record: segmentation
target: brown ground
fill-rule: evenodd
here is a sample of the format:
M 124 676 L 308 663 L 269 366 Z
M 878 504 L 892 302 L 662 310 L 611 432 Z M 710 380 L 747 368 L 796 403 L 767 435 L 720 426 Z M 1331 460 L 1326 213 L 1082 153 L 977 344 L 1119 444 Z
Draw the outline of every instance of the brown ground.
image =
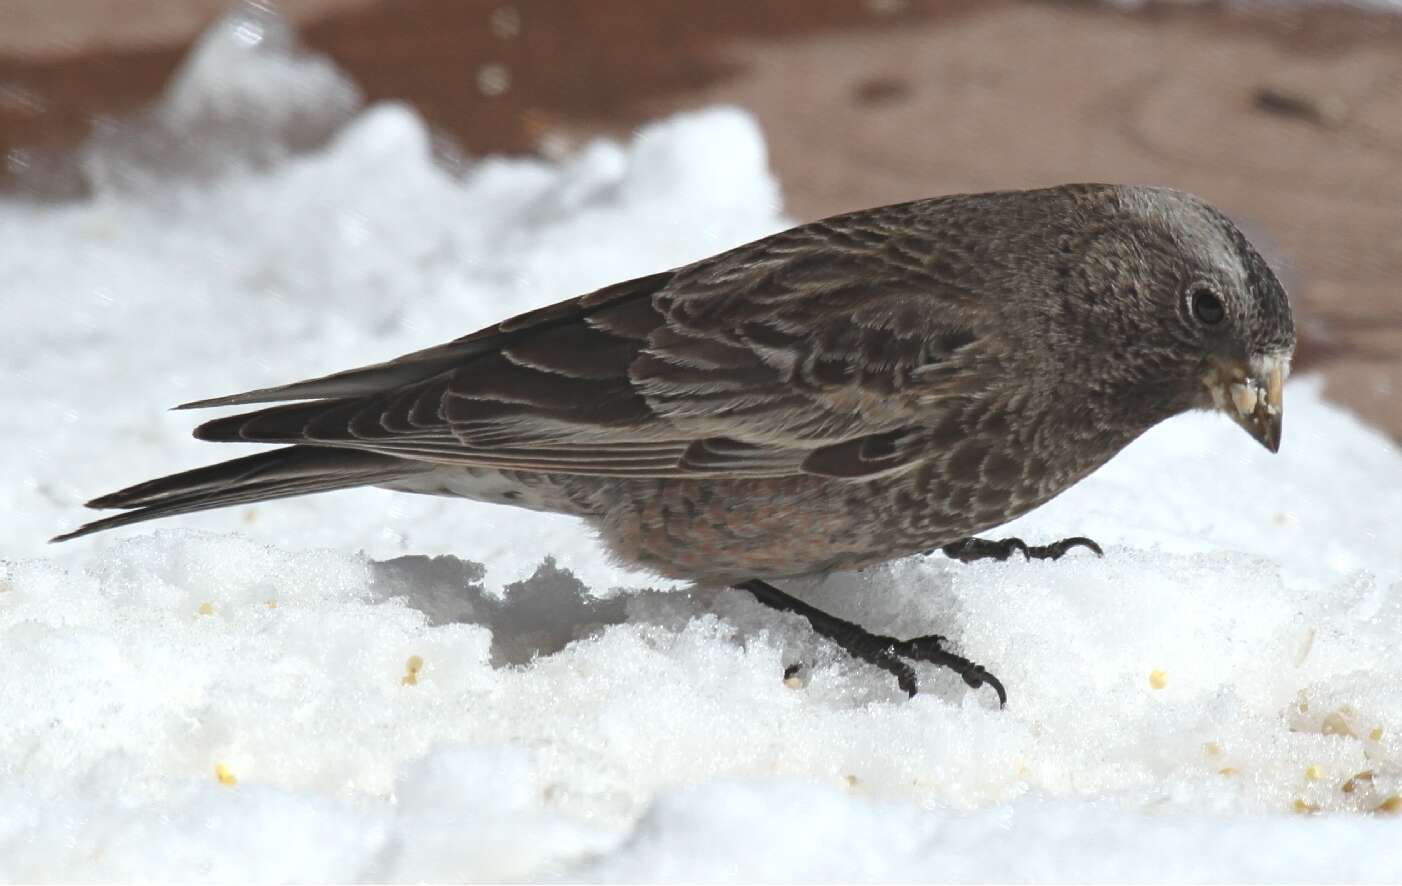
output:
M 717 0 L 696 3 L 602 0 L 285 0 L 282 7 L 300 24 L 305 42 L 347 68 L 369 96 L 413 102 L 433 124 L 472 153 L 537 149 L 546 133 L 624 132 L 644 119 L 682 107 L 725 101 L 749 107 L 763 123 L 791 216 L 801 219 L 929 194 L 1091 179 L 1162 183 L 1197 191 L 1245 220 L 1286 265 L 1305 339 L 1299 363 L 1326 372 L 1330 393 L 1402 439 L 1402 303 L 1394 294 L 1402 258 L 1402 19 L 1333 10 L 1294 12 L 1158 6 L 1130 15 L 1095 5 L 981 0 Z M 155 95 L 199 29 L 226 6 L 215 0 L 0 0 L 0 157 L 20 148 L 54 148 L 81 138 L 94 116 L 132 111 Z

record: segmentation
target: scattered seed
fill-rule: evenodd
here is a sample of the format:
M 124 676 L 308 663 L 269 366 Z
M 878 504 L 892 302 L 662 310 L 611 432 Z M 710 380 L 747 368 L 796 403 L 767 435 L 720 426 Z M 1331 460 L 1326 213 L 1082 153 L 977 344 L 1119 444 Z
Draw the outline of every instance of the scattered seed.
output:
M 1369 769 L 1356 774 L 1347 780 L 1341 787 L 1341 791 L 1346 794 L 1352 794 L 1356 789 L 1359 783 L 1371 783 L 1373 780 L 1373 772 Z
M 1336 711 L 1326 716 L 1322 723 L 1321 732 L 1326 735 L 1341 735 L 1351 737 L 1356 737 L 1355 733 L 1341 714 Z
M 411 655 L 406 662 L 406 672 L 401 681 L 402 685 L 417 686 L 418 674 L 423 666 L 423 659 L 417 655 Z

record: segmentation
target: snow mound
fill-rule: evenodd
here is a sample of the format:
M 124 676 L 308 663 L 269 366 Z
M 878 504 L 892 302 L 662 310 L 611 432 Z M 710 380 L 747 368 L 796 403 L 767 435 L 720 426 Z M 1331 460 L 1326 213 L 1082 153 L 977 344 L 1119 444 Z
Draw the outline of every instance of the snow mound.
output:
M 89 147 L 94 192 L 65 205 L 0 200 L 0 278 L 6 279 L 0 406 L 11 425 L 0 445 L 15 481 L 0 489 L 0 711 L 0 880 L 374 881 L 551 878 L 601 880 L 1398 879 L 1394 813 L 1402 812 L 1402 545 L 1387 527 L 1402 507 L 1402 452 L 1324 400 L 1311 379 L 1289 385 L 1285 449 L 1272 458 L 1223 418 L 1191 415 L 1156 428 L 1083 484 L 1002 532 L 1038 541 L 1085 533 L 1107 545 L 1103 561 L 1079 552 L 1057 563 L 958 564 L 936 555 L 793 587 L 808 600 L 874 629 L 905 636 L 938 632 L 1005 680 L 1012 699 L 1003 712 L 947 674 L 921 669 L 925 693 L 907 700 L 884 672 L 846 660 L 802 625 L 735 592 L 686 592 L 612 565 L 577 521 L 497 507 L 363 490 L 191 516 L 47 549 L 41 540 L 76 523 L 83 499 L 123 484 L 244 451 L 188 441 L 191 418 L 165 405 L 381 360 L 606 283 L 676 265 L 785 226 L 754 120 L 732 108 L 684 115 L 645 129 L 627 145 L 599 141 L 562 163 L 484 158 L 457 175 L 435 164 L 422 120 L 396 104 L 354 110 L 353 88 L 323 62 L 301 55 L 276 21 L 248 11 L 212 31 L 153 117 Z M 181 125 L 200 126 L 201 140 L 175 175 L 157 171 Z M 296 135 L 304 107 L 337 124 L 320 141 Z

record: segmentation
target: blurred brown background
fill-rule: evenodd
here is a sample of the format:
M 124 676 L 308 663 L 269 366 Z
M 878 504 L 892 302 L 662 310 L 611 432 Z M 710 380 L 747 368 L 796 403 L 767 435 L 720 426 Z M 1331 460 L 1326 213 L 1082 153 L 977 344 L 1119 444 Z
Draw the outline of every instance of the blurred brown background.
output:
M 1402 271 L 1402 17 L 1340 7 L 1150 3 L 1130 12 L 1103 4 L 962 0 L 285 0 L 277 6 L 297 24 L 304 43 L 346 69 L 370 99 L 404 99 L 467 153 L 556 151 L 591 133 L 624 134 L 644 119 L 721 100 L 746 106 L 762 122 L 790 216 L 803 220 L 854 208 L 953 191 L 1035 186 L 1073 180 L 1114 180 L 1172 185 L 1200 193 L 1241 219 L 1280 265 L 1295 298 L 1303 341 L 1296 368 L 1324 371 L 1329 394 L 1402 439 L 1402 306 L 1395 294 Z M 0 0 L 0 154 L 10 166 L 81 141 L 96 118 L 133 112 L 153 100 L 199 32 L 230 7 L 226 0 Z

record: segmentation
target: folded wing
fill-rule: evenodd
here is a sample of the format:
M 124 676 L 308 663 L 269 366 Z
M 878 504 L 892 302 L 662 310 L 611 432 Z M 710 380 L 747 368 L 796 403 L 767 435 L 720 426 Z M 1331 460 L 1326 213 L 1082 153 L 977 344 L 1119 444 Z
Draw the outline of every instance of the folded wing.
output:
M 924 264 L 920 242 L 895 242 L 880 223 L 863 230 L 848 218 L 798 228 L 674 271 L 644 277 L 522 315 L 456 341 L 379 364 L 290 385 L 189 404 L 193 407 L 316 398 L 206 422 L 194 432 L 199 439 L 296 444 L 353 449 L 421 462 L 555 473 L 623 477 L 781 476 L 803 473 L 858 479 L 904 469 L 926 449 L 922 431 L 946 399 L 977 394 L 979 341 L 967 296 Z

